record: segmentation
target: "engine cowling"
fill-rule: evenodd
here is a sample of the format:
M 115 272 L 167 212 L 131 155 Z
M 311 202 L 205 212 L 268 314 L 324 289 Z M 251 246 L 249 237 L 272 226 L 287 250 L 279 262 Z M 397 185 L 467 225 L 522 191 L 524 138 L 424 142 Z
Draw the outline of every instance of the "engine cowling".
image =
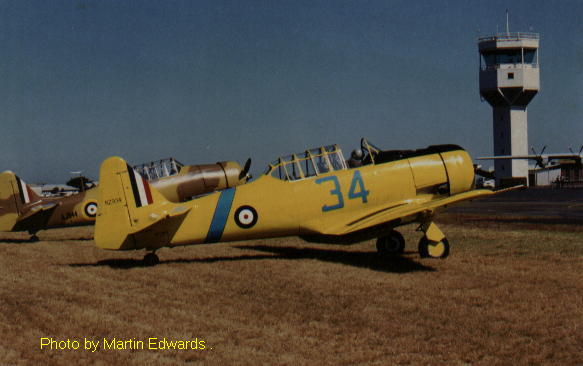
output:
M 244 183 L 248 180 L 246 176 L 240 179 L 242 169 L 238 162 L 228 161 L 212 164 L 208 164 L 187 166 L 183 166 L 178 174 L 150 181 L 150 184 L 153 186 L 170 201 L 175 202 L 185 202 L 193 197 L 236 186 Z

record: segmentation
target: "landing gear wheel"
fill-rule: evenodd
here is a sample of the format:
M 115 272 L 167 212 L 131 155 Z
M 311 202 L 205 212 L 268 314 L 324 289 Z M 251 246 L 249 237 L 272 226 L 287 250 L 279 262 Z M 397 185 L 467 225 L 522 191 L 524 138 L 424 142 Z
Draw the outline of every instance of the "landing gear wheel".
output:
M 144 257 L 143 261 L 145 266 L 151 266 L 156 265 L 160 263 L 160 261 L 157 255 L 153 252 L 149 253 L 147 253 Z
M 388 236 L 378 238 L 376 245 L 378 253 L 384 256 L 391 256 L 400 255 L 404 253 L 405 241 L 402 235 L 398 232 L 393 230 Z
M 426 236 L 423 236 L 419 243 L 419 253 L 422 258 L 438 258 L 442 259 L 446 258 L 449 254 L 449 244 L 448 240 L 444 237 L 441 241 L 437 242 L 430 241 Z

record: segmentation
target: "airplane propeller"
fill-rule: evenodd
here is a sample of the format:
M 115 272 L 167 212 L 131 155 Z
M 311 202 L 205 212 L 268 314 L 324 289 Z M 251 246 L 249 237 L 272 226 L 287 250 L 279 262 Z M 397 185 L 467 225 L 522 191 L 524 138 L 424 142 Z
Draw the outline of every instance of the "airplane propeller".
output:
M 495 172 L 491 171 L 484 170 L 481 165 L 478 165 L 474 164 L 474 173 L 488 179 L 495 179 Z
M 570 146 L 569 149 L 573 156 L 573 160 L 578 166 L 582 166 L 583 164 L 583 154 L 582 156 L 583 149 L 583 145 L 582 145 L 578 153 L 576 155 Z
M 576 154 L 580 156 L 581 156 L 581 154 L 583 150 L 583 145 L 582 145 L 578 153 Z M 571 147 L 569 147 L 570 152 L 574 155 L 575 155 L 575 154 Z
M 252 177 L 247 175 L 250 169 L 251 163 L 251 158 L 248 158 L 245 164 L 243 169 L 240 173 L 239 176 L 239 180 L 240 180 L 247 176 L 248 177 L 247 180 L 248 180 Z
M 546 166 L 549 162 L 548 156 L 544 155 L 543 154 L 545 150 L 547 147 L 547 145 L 544 145 L 540 152 L 540 153 L 537 154 L 536 150 L 531 145 L 531 151 L 532 149 L 534 155 L 536 155 L 536 166 L 538 166 L 541 168 L 545 168 Z

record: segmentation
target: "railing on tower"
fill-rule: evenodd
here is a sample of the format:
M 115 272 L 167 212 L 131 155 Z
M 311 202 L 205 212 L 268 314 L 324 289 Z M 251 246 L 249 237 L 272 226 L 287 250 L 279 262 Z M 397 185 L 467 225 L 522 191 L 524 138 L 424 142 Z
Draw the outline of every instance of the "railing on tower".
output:
M 494 35 L 488 36 L 479 37 L 478 40 L 479 42 L 486 41 L 517 41 L 523 39 L 534 39 L 539 40 L 539 34 L 530 32 L 512 32 L 510 33 L 498 33 Z

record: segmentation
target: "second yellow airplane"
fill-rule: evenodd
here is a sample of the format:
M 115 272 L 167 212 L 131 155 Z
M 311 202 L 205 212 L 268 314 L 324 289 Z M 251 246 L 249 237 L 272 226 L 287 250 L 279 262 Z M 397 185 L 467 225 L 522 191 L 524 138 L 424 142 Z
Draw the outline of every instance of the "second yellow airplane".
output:
M 36 233 L 40 230 L 50 228 L 94 224 L 98 208 L 99 186 L 87 189 L 71 195 L 59 197 L 40 197 L 23 181 L 11 171 L 0 172 L 0 231 L 27 231 L 32 235 L 30 241 L 38 240 Z M 171 158 L 137 166 L 136 169 L 149 179 L 149 184 L 157 188 L 162 195 L 171 202 L 182 202 L 199 195 L 235 186 L 247 182 L 250 159 L 242 169 L 237 162 L 225 161 L 214 164 L 192 165 L 185 166 Z
M 120 157 L 110 157 L 102 163 L 100 174 L 101 197 L 96 221 L 95 240 L 98 247 L 111 250 L 145 249 L 151 252 L 143 259 L 147 265 L 159 262 L 155 252 L 160 247 L 233 241 L 272 237 L 299 236 L 309 241 L 332 243 L 351 243 L 376 238 L 379 254 L 392 255 L 403 253 L 405 244 L 403 236 L 394 229 L 404 224 L 417 223 L 424 234 L 419 243 L 419 252 L 422 257 L 445 258 L 449 252 L 449 244 L 445 236 L 432 220 L 438 207 L 491 194 L 490 190 L 474 189 L 474 168 L 469 154 L 457 145 L 440 145 L 418 150 L 382 151 L 363 139 L 359 150 L 354 151 L 350 160 L 346 161 L 338 145 L 325 146 L 279 158 L 271 163 L 264 174 L 254 181 L 181 203 L 171 203 Z

